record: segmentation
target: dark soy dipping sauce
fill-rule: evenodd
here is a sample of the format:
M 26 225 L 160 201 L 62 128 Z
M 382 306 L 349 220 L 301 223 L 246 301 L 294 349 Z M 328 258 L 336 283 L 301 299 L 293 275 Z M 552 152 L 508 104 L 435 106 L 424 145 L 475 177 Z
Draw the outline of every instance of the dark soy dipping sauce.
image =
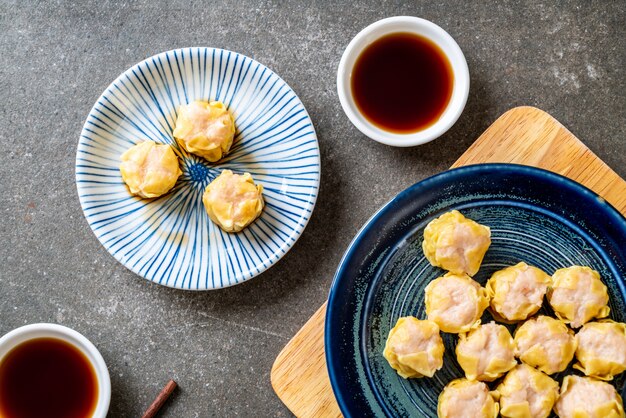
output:
M 448 58 L 438 46 L 426 38 L 410 33 L 393 33 L 380 38 L 367 47 L 357 59 L 351 75 L 351 88 L 353 97 L 362 115 L 372 123 L 382 129 L 390 132 L 406 134 L 424 130 L 436 122 L 444 112 L 451 98 L 454 82 L 453 72 Z
M 73 346 L 61 340 L 52 338 L 40 338 L 27 341 L 12 349 L 0 362 L 0 418 L 84 418 L 93 416 L 98 399 L 98 382 L 93 367 L 83 353 Z

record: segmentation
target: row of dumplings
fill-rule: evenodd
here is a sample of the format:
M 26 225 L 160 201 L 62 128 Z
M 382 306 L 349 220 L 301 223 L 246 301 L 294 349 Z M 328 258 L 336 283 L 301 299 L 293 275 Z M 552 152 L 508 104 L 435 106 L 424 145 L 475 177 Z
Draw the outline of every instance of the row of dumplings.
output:
M 609 380 L 626 369 L 626 325 L 608 320 L 586 323 L 576 335 L 560 320 L 545 316 L 537 316 L 523 323 L 512 338 L 507 328 L 494 322 L 480 325 L 466 333 L 461 333 L 455 350 L 457 360 L 465 374 L 464 378 L 454 380 L 447 385 L 440 396 L 438 412 L 441 418 L 471 417 L 496 417 L 499 410 L 503 417 L 548 417 L 552 408 L 561 417 L 584 418 L 623 417 L 622 400 L 613 386 L 601 380 Z M 389 335 L 383 354 L 391 366 L 404 378 L 431 377 L 443 366 L 444 347 L 437 324 L 430 320 L 419 320 L 413 317 L 402 317 Z M 575 355 L 578 361 L 574 366 L 590 377 L 566 376 L 559 392 L 559 384 L 548 375 L 565 370 Z M 493 381 L 507 374 L 494 391 L 490 391 L 485 382 Z M 516 358 L 523 362 L 518 365 Z
M 519 364 L 508 373 L 496 390 L 491 391 L 484 382 L 470 380 L 463 378 L 453 380 L 445 387 L 439 398 L 437 413 L 439 417 L 496 418 L 499 412 L 503 417 L 548 417 L 552 410 L 560 417 L 583 418 L 624 418 L 624 412 L 621 398 L 612 385 L 592 378 L 569 375 L 564 378 L 560 391 L 558 383 L 546 375 L 527 365 Z
M 464 378 L 454 380 L 447 385 L 439 398 L 438 415 L 445 418 L 466 417 L 494 417 L 500 414 L 506 417 L 548 417 L 552 408 L 561 417 L 623 417 L 624 412 L 621 398 L 613 386 L 603 382 L 626 370 L 626 325 L 606 319 L 590 322 L 593 318 L 606 318 L 609 313 L 607 288 L 602 282 L 598 273 L 588 267 L 576 266 L 557 270 L 552 276 L 523 262 L 494 273 L 484 288 L 469 276 L 477 273 L 491 241 L 489 228 L 464 217 L 461 213 L 454 211 L 445 214 L 430 223 L 424 232 L 423 250 L 430 263 L 451 271 L 429 283 L 425 290 L 426 320 L 409 317 L 400 318 L 389 334 L 383 354 L 391 366 L 404 378 L 431 377 L 443 366 L 444 345 L 439 331 L 458 334 L 459 338 L 455 351 L 457 360 L 465 374 Z M 573 366 L 589 377 L 566 376 L 559 392 L 558 382 L 547 376 L 565 370 L 575 356 L 578 362 Z M 519 323 L 513 338 L 507 328 L 494 322 L 482 324 L 480 318 L 487 307 L 498 322 Z M 541 315 L 533 317 L 542 306 L 545 295 L 558 319 Z M 484 382 L 493 381 L 507 374 L 493 392 Z M 576 335 L 566 324 L 580 329 Z
M 234 117 L 224 104 L 218 101 L 205 102 L 195 101 L 179 108 L 176 124 L 172 134 L 180 146 L 188 152 L 201 157 L 210 162 L 219 161 L 229 152 L 233 142 L 235 131 Z M 209 218 L 226 232 L 239 232 L 255 220 L 260 214 L 265 204 L 262 195 L 263 187 L 255 184 L 250 173 L 238 175 L 229 170 L 225 170 L 206 187 L 202 199 Z M 120 169 L 121 175 L 131 194 L 146 198 L 155 198 L 163 195 L 173 188 L 182 172 L 180 168 L 178 159 L 171 146 L 147 140 L 135 145 L 122 154 Z
M 579 328 L 593 318 L 606 318 L 610 312 L 607 288 L 602 282 L 598 273 L 588 267 L 574 266 L 557 270 L 552 277 L 539 269 L 521 262 L 516 265 L 494 272 L 484 288 L 467 275 L 448 273 L 430 282 L 425 289 L 425 305 L 428 318 L 436 322 L 443 332 L 454 333 L 466 332 L 478 325 L 485 309 L 489 307 L 492 314 L 499 322 L 512 323 L 522 321 L 533 315 L 542 307 L 545 295 L 557 318 L 575 328 Z

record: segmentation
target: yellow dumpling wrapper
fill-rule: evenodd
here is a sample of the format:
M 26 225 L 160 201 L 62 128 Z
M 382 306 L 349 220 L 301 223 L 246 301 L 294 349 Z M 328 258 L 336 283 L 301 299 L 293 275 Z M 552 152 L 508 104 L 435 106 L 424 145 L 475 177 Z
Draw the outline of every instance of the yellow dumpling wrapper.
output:
M 566 326 L 562 321 L 546 316 L 538 316 L 528 320 L 517 329 L 514 336 L 515 354 L 523 363 L 536 368 L 549 375 L 565 370 L 573 358 L 577 346 L 573 331 Z
M 461 417 L 484 418 L 497 418 L 499 409 L 499 404 L 494 398 L 494 393 L 490 391 L 488 387 L 485 383 L 478 381 L 473 381 L 463 378 L 450 381 L 444 388 L 438 399 L 438 407 L 437 412 L 439 418 L 457 418 Z
M 218 161 L 229 152 L 233 142 L 235 131 L 234 119 L 231 113 L 222 102 L 216 101 L 207 102 L 203 101 L 196 101 L 179 107 L 173 136 L 184 149 L 189 152 L 204 158 L 210 162 Z
M 624 411 L 622 399 L 615 389 L 611 384 L 593 378 L 570 375 L 564 378 L 561 386 L 560 395 L 554 407 L 554 412 L 561 418 L 624 418 Z
M 576 356 L 578 363 L 573 366 L 588 376 L 594 377 L 604 380 L 612 380 L 614 376 L 618 375 L 626 370 L 626 324 L 615 322 L 611 320 L 602 320 L 602 321 L 586 323 L 578 332 L 576 336 L 577 345 Z
M 559 386 L 557 382 L 545 374 L 525 364 L 521 364 L 512 369 L 498 386 L 496 390 L 496 396 L 499 397 L 500 409 L 500 413 L 503 417 L 510 418 L 547 418 L 550 414 L 553 407 L 558 397 L 559 390 Z
M 552 285 L 547 294 L 548 300 L 554 311 L 556 316 L 574 328 L 578 328 L 593 318 L 606 318 L 610 311 L 608 304 L 609 299 L 606 286 L 602 283 L 598 272 L 588 267 L 578 266 L 573 266 L 568 268 L 559 269 L 552 275 Z
M 203 195 L 203 202 L 210 219 L 226 232 L 238 232 L 242 230 L 260 216 L 264 206 L 263 194 L 263 185 L 255 185 L 252 177 L 248 172 L 241 175 L 235 174 L 230 170 L 225 170 L 207 186 Z
M 524 320 L 535 313 L 541 308 L 545 294 L 551 282 L 550 276 L 538 268 L 520 262 L 516 265 L 495 272 L 488 281 L 485 287 L 490 297 L 490 305 L 494 315 L 505 322 L 512 322 Z
M 459 340 L 456 347 L 456 356 L 458 362 L 465 373 L 467 379 L 473 380 L 492 381 L 503 375 L 514 367 L 517 363 L 514 357 L 514 341 L 507 328 L 493 322 L 481 325 L 467 333 L 459 334 Z
M 410 378 L 431 377 L 443 366 L 444 344 L 439 332 L 439 328 L 436 323 L 426 320 L 421 320 L 411 316 L 399 318 L 395 326 L 389 333 L 383 353 L 384 357 L 403 379 Z
M 130 190 L 131 194 L 140 196 L 146 198 L 154 198 L 162 195 L 170 191 L 175 184 L 178 178 L 182 173 L 179 167 L 179 162 L 171 146 L 166 144 L 158 144 L 152 141 L 145 141 L 135 145 L 121 155 L 122 162 L 120 166 L 120 170 L 122 178 Z
M 471 276 L 476 274 L 491 243 L 490 234 L 490 228 L 465 217 L 458 211 L 454 210 L 442 215 L 428 224 L 424 232 L 423 251 L 427 259 L 433 266 L 437 266 L 456 274 L 467 274 Z
M 428 319 L 437 323 L 443 332 L 454 333 L 466 332 L 480 324 L 480 319 L 489 302 L 486 290 L 475 281 L 465 274 L 460 275 L 448 273 L 432 281 L 425 287 L 425 307 Z

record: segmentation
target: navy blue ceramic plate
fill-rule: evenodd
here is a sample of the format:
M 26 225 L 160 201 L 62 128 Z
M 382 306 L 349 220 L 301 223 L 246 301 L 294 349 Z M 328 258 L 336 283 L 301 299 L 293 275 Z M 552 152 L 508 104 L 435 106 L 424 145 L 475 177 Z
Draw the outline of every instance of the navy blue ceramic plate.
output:
M 468 217 L 491 227 L 492 244 L 475 279 L 483 285 L 494 271 L 521 261 L 534 265 L 551 274 L 558 268 L 574 265 L 587 265 L 598 271 L 609 289 L 611 317 L 618 321 L 626 322 L 626 219 L 595 193 L 564 177 L 536 168 L 506 164 L 483 164 L 451 170 L 422 181 L 402 192 L 374 215 L 356 236 L 340 264 L 330 292 L 325 327 L 326 360 L 333 389 L 342 412 L 347 417 L 390 416 L 417 416 L 436 417 L 437 399 L 442 389 L 451 379 L 462 376 L 462 372 L 454 357 L 455 335 L 443 334 L 446 347 L 444 366 L 433 378 L 404 380 L 389 366 L 382 355 L 386 336 L 399 317 L 410 315 L 425 319 L 423 292 L 426 284 L 445 272 L 429 265 L 422 252 L 423 229 L 431 220 L 452 209 L 459 210 Z M 624 375 L 613 381 L 624 397 Z M 482 321 L 491 320 L 488 313 Z

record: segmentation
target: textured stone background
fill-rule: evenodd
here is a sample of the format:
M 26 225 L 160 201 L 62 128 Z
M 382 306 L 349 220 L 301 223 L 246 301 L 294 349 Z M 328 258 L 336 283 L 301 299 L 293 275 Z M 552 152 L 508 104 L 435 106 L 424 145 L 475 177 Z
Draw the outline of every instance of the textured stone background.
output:
M 269 372 L 276 354 L 326 298 L 336 265 L 355 232 L 376 209 L 408 185 L 447 168 L 498 115 L 517 105 L 535 105 L 553 114 L 621 175 L 626 175 L 626 42 L 626 3 L 622 1 L 496 2 L 437 1 L 393 2 L 268 2 L 216 1 L 48 2 L 0 0 L 0 194 L 0 334 L 31 322 L 57 322 L 77 329 L 97 344 L 110 368 L 113 390 L 110 417 L 138 416 L 169 377 L 176 378 L 181 388 L 161 416 L 176 417 L 235 416 L 290 416 L 270 387 Z M 99 244 L 82 215 L 74 183 L 74 159 L 79 133 L 92 104 L 112 80 L 132 65 L 158 52 L 184 46 L 215 46 L 241 52 L 272 68 L 297 91 L 316 125 L 322 156 L 322 182 L 317 208 L 302 238 L 280 263 L 261 276 L 239 286 L 216 292 L 190 293 L 154 286 L 119 265 Z M 359 30 L 380 18 L 402 14 L 419 16 L 437 22 L 458 41 L 468 60 L 472 84 L 468 104 L 458 123 L 440 140 L 414 149 L 396 149 L 377 144 L 361 135 L 343 114 L 335 90 L 336 69 L 343 49 Z

